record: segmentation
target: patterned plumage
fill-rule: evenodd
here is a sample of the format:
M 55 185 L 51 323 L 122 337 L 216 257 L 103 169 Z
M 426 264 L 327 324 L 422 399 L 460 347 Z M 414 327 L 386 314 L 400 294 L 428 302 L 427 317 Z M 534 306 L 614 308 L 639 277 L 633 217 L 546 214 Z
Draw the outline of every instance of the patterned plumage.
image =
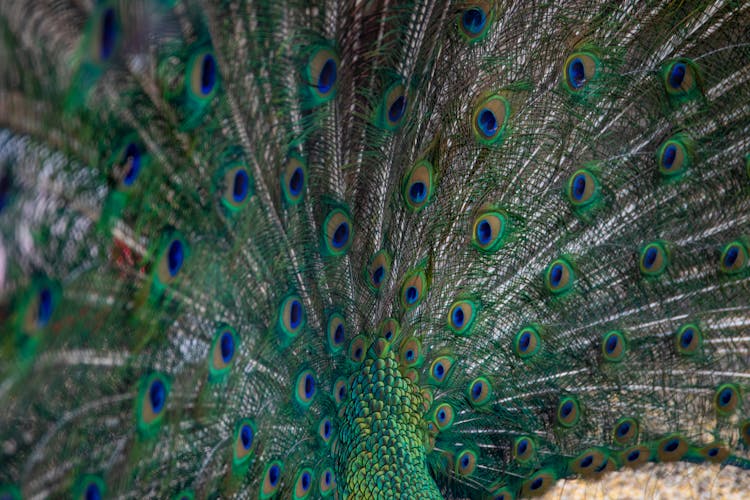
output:
M 505 498 L 540 495 L 562 477 L 592 477 L 653 462 L 712 462 L 750 469 L 750 224 L 750 4 L 733 1 L 637 2 L 457 2 L 168 0 L 108 1 L 4 1 L 0 7 L 0 444 L 1 498 L 60 496 L 80 497 Z

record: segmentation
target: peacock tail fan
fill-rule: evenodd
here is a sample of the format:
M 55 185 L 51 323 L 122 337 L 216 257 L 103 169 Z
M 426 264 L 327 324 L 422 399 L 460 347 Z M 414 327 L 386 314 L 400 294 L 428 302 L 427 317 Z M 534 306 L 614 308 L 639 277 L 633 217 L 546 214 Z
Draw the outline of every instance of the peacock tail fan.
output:
M 639 467 L 689 476 L 718 463 L 749 489 L 750 449 L 750 33 L 750 3 L 733 0 L 516 2 L 466 1 L 12 0 L 0 2 L 0 498 L 321 498 L 514 498 L 540 495 L 565 478 L 608 479 Z M 668 470 L 667 461 L 693 464 Z

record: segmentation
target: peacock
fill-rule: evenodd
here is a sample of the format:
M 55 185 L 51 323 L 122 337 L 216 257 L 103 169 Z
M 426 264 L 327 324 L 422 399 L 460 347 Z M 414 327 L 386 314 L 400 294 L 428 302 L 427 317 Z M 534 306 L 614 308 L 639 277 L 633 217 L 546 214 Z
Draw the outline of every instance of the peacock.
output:
M 750 488 L 750 106 L 750 3 L 736 0 L 407 1 L 365 0 L 11 0 L 0 2 L 0 498 L 243 498 L 510 499 L 542 495 L 567 478 L 606 480 L 632 469 L 688 474 L 719 464 Z M 692 463 L 689 469 L 669 469 L 669 462 Z

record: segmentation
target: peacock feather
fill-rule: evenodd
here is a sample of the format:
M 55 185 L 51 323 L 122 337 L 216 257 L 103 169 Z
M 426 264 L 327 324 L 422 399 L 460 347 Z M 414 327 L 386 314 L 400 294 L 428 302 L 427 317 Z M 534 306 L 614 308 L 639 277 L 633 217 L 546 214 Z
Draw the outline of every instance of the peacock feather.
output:
M 692 475 L 719 463 L 750 488 L 750 192 L 750 3 L 735 0 L 510 2 L 482 1 L 286 0 L 8 0 L 0 9 L 0 498 L 370 498 L 513 498 L 541 495 L 564 478 L 625 477 L 634 468 Z M 652 463 L 693 462 L 687 470 Z

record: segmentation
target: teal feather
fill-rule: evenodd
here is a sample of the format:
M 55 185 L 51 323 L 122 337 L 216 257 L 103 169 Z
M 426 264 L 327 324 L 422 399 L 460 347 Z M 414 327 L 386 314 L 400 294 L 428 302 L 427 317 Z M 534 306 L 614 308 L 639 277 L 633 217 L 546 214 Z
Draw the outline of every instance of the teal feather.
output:
M 11 1 L 0 5 L 0 440 L 0 498 L 62 497 L 257 498 L 511 498 L 541 495 L 566 479 L 610 480 L 652 461 L 648 474 L 698 474 L 716 464 L 750 488 L 750 176 L 750 8 L 733 0 L 669 2 L 418 2 L 165 0 Z M 664 462 L 688 462 L 687 470 Z

